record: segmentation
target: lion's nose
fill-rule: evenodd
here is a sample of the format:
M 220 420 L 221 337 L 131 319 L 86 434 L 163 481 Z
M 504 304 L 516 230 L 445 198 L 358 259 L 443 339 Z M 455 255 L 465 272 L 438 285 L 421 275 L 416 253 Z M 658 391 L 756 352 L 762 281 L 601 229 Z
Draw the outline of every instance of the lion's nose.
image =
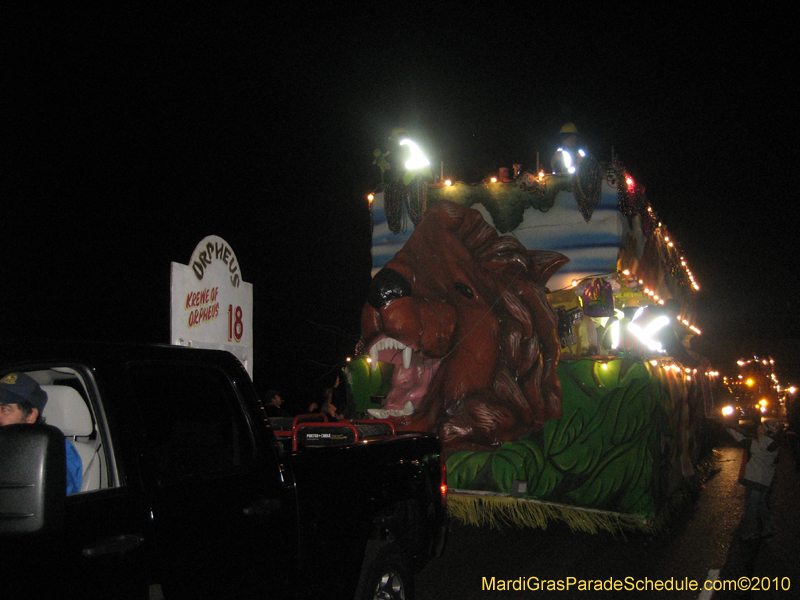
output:
M 384 267 L 376 274 L 371 283 L 368 295 L 368 303 L 377 310 L 389 304 L 393 301 L 400 298 L 410 296 L 412 292 L 411 285 L 404 277 L 397 272 L 389 268 Z

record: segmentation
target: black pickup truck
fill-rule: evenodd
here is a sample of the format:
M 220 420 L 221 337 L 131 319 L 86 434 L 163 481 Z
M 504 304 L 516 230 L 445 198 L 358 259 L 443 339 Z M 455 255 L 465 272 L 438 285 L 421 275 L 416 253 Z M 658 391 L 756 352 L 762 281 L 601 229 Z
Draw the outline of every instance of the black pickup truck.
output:
M 0 597 L 5 598 L 228 598 L 412 598 L 414 573 L 442 552 L 447 530 L 444 466 L 439 439 L 428 434 L 368 433 L 359 437 L 357 424 L 341 424 L 348 435 L 330 435 L 331 428 L 307 429 L 314 435 L 278 435 L 266 418 L 249 376 L 237 359 L 227 352 L 176 347 L 53 342 L 0 342 L 0 376 L 21 371 L 36 379 L 47 393 L 46 424 L 0 426 Z M 84 470 L 81 493 L 65 495 L 64 435 L 73 441 L 82 459 Z

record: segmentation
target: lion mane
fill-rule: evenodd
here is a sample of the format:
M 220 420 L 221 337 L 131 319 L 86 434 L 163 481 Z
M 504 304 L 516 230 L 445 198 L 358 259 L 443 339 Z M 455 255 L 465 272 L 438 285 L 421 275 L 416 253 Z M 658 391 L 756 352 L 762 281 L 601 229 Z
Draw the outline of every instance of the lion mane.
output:
M 496 230 L 485 222 L 479 211 L 443 200 L 430 208 L 403 248 L 374 276 L 362 314 L 362 344 L 374 359 L 394 364 L 390 391 L 382 409 L 369 411 L 375 416 L 392 419 L 400 429 L 437 432 L 448 450 L 493 448 L 542 427 L 546 420 L 561 416 L 561 388 L 556 372 L 560 349 L 557 333 L 557 318 L 547 298 L 544 284 L 568 259 L 560 253 L 528 250 L 512 236 L 499 236 Z

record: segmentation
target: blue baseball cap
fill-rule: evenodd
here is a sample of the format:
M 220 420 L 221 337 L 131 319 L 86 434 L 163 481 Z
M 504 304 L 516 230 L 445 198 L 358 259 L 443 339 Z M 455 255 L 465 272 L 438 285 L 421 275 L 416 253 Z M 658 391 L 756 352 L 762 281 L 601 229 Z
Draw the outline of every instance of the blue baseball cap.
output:
M 42 412 L 47 402 L 47 394 L 34 379 L 23 373 L 18 373 L 14 372 L 6 375 L 0 380 L 0 404 L 18 404 L 21 402 L 28 402 L 41 412 Z

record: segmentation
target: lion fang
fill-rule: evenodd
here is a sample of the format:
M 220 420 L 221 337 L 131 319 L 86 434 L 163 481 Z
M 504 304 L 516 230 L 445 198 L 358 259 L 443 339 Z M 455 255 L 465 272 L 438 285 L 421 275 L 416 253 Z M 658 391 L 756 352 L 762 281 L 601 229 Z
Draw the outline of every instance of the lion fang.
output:
M 404 369 L 410 369 L 412 354 L 412 348 L 393 338 L 383 338 L 374 344 L 370 349 L 371 367 L 374 372 L 378 368 L 379 352 L 386 349 L 393 349 L 402 350 L 402 359 Z
M 404 404 L 402 409 L 368 409 L 368 413 L 375 418 L 380 419 L 386 419 L 392 417 L 411 416 L 415 411 L 415 407 L 411 401 L 408 401 Z

